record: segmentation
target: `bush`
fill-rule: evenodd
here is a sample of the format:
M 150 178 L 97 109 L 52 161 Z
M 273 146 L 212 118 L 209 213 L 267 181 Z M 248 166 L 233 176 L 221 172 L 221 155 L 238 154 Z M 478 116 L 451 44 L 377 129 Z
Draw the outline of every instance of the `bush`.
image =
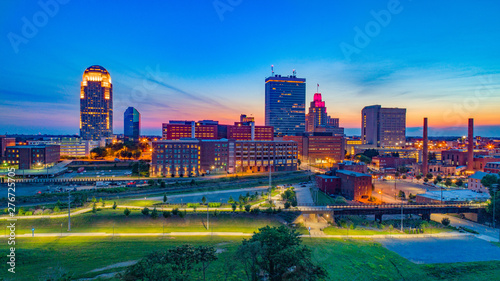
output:
M 207 204 L 209 205 L 209 207 L 213 208 L 217 208 L 221 206 L 221 203 L 219 202 L 213 202 L 215 203 L 211 203 Z
M 130 215 L 131 211 L 127 208 L 125 208 L 124 213 L 124 215 L 128 217 Z
M 250 212 L 251 208 L 251 205 L 245 205 L 245 210 L 246 212 Z
M 173 216 L 174 215 L 178 215 L 179 213 L 179 209 L 178 208 L 174 208 L 172 211 Z
M 163 217 L 165 218 L 169 218 L 171 216 L 171 212 L 169 210 L 165 210 L 164 212 L 163 210 Z
M 232 207 L 233 212 L 235 212 L 236 208 L 237 208 L 236 203 L 235 205 L 233 202 Z
M 179 213 L 179 217 L 181 218 L 185 218 L 184 217 L 186 213 L 181 211 Z
M 449 226 L 450 224 L 450 222 L 449 218 L 443 218 L 441 222 L 444 226 Z
M 156 208 L 156 207 L 152 210 L 151 215 L 151 217 L 154 219 L 158 218 L 159 216 L 158 212 Z
M 141 213 L 146 216 L 148 216 L 150 211 L 149 208 L 145 207 L 145 208 L 141 210 Z
M 92 209 L 92 213 L 96 214 L 95 213 L 97 212 L 96 203 L 94 203 Z
M 33 214 L 34 213 L 30 211 L 26 211 L 28 212 L 25 212 L 25 216 L 32 216 Z
M 284 207 L 285 209 L 289 209 L 291 205 L 290 202 L 286 201 L 288 202 L 285 202 Z
M 117 207 L 117 203 L 115 201 L 112 207 L 114 209 L 118 208 Z
M 53 209 L 53 212 L 59 212 L 60 210 L 59 206 L 56 205 Z

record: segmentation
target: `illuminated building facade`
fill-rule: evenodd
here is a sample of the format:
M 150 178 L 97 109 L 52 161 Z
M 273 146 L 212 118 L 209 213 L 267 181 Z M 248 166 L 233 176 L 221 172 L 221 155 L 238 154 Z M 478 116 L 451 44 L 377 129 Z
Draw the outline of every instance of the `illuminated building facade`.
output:
M 56 164 L 60 159 L 60 145 L 19 145 L 17 146 L 11 146 L 7 147 L 5 154 L 5 162 L 11 165 L 17 165 L 19 169 L 27 169 L 44 168 L 52 166 Z
M 102 137 L 109 141 L 113 136 L 113 98 L 112 83 L 110 75 L 106 69 L 98 65 L 93 65 L 85 70 L 83 76 L 81 84 L 80 101 L 80 136 L 85 140 L 100 140 Z
M 151 176 L 195 176 L 207 173 L 218 172 L 226 172 L 230 173 L 241 172 L 264 172 L 269 171 L 269 167 L 274 171 L 293 171 L 297 170 L 298 164 L 298 150 L 297 143 L 290 141 L 240 141 L 224 139 L 214 140 L 182 139 L 180 140 L 163 140 L 152 143 L 153 149 L 151 172 Z
M 389 147 L 399 148 L 404 146 L 406 142 L 406 109 L 400 108 L 383 108 L 379 105 L 370 106 L 364 107 L 362 111 L 362 134 L 361 132 L 363 145 L 370 145 L 376 147 Z
M 274 127 L 274 136 L 294 135 L 305 131 L 305 114 L 306 84 L 306 79 L 302 78 L 297 78 L 295 75 L 283 77 L 280 75 L 275 75 L 265 79 L 265 125 Z
M 140 122 L 141 117 L 140 113 L 133 107 L 128 107 L 124 113 L 124 137 L 127 139 L 137 142 L 139 142 L 141 121 Z
M 197 122 L 191 121 L 176 121 L 172 120 L 167 123 L 162 123 L 162 138 L 165 140 L 178 140 L 182 138 L 210 139 L 218 139 L 218 121 L 206 120 Z
M 327 125 L 328 117 L 326 108 L 325 103 L 322 99 L 321 93 L 315 93 L 313 101 L 310 104 L 309 111 L 307 115 L 306 122 L 307 126 L 306 127 L 308 132 L 314 132 L 317 127 L 324 127 Z
M 344 160 L 345 140 L 343 136 L 339 136 L 329 132 L 310 132 L 295 136 L 284 136 L 282 140 L 289 141 L 293 141 L 298 143 L 299 147 L 298 151 L 299 157 L 303 162 L 307 162 L 313 164 L 323 164 L 330 166 L 343 160 Z
M 6 148 L 9 146 L 15 146 L 16 144 L 15 138 L 9 138 L 5 136 L 0 136 L 0 159 L 1 159 L 6 156 L 5 155 Z

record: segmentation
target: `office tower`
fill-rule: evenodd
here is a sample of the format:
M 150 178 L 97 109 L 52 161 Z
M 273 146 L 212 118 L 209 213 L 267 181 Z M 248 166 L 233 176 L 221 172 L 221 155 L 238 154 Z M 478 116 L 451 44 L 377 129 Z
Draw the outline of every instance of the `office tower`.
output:
M 265 126 L 274 126 L 274 132 L 275 136 L 293 135 L 305 132 L 305 109 L 306 87 L 306 78 L 297 78 L 295 72 L 290 76 L 275 75 L 265 79 Z
M 321 93 L 315 93 L 313 100 L 310 104 L 309 111 L 307 115 L 306 122 L 307 125 L 305 129 L 309 132 L 313 132 L 318 127 L 324 127 L 327 125 L 328 117 L 326 110 L 325 103 L 322 99 Z
M 383 108 L 379 105 L 373 105 L 363 108 L 362 113 L 362 123 L 361 130 L 362 140 L 364 145 L 371 145 L 377 147 L 401 147 L 405 145 L 406 137 L 405 139 L 406 123 L 406 109 L 398 108 Z
M 93 65 L 86 69 L 84 72 L 81 84 L 80 103 L 80 136 L 85 140 L 99 140 L 104 137 L 107 140 L 111 140 L 113 135 L 113 102 L 112 83 L 110 75 L 106 69 L 98 65 Z
M 467 158 L 467 170 L 469 171 L 473 171 L 474 169 L 474 145 L 473 128 L 474 130 L 473 118 L 469 118 L 468 121 L 468 139 Z
M 139 112 L 133 107 L 128 107 L 124 113 L 124 136 L 125 138 L 136 142 L 139 141 L 140 133 L 140 120 L 141 116 Z
M 426 118 L 424 118 L 423 129 L 423 155 L 422 168 L 422 172 L 424 176 L 427 175 L 428 171 L 428 125 L 428 119 Z
M 240 122 L 243 123 L 255 122 L 255 118 L 250 116 L 248 116 L 245 114 L 241 114 L 240 117 Z

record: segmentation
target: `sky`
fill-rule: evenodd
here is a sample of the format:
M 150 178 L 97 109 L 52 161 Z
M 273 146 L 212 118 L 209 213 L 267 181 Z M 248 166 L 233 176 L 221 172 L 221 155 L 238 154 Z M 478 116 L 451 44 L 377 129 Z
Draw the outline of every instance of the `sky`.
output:
M 224 0 L 190 1 L 84 1 L 62 0 L 21 1 L 7 0 L 0 3 L 0 134 L 79 134 L 79 93 L 83 70 L 92 65 L 101 65 L 109 71 L 113 80 L 114 118 L 114 133 L 123 133 L 123 111 L 132 105 L 142 113 L 142 134 L 161 135 L 161 123 L 170 120 L 218 120 L 222 123 L 233 124 L 242 113 L 256 117 L 257 124 L 264 124 L 264 79 L 271 75 L 271 64 L 276 74 L 291 75 L 294 68 L 298 77 L 307 79 L 306 108 L 312 99 L 318 83 L 330 115 L 339 118 L 348 135 L 360 133 L 361 111 L 364 106 L 379 104 L 385 107 L 407 108 L 407 136 L 420 135 L 423 116 L 429 118 L 430 136 L 465 135 L 468 117 L 475 118 L 476 134 L 484 136 L 500 136 L 500 57 L 498 53 L 500 46 L 500 2 L 496 1 L 300 1 Z

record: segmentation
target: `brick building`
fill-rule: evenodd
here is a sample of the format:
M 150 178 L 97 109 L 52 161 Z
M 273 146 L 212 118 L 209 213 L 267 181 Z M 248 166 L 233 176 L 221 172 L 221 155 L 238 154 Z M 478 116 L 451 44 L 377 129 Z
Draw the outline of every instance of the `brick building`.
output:
M 340 177 L 335 176 L 321 175 L 317 175 L 316 178 L 316 183 L 318 188 L 322 191 L 329 195 L 340 194 L 341 192 L 341 181 Z
M 54 166 L 60 159 L 60 145 L 25 145 L 23 146 L 11 146 L 7 147 L 5 154 L 5 163 L 12 165 L 17 165 L 19 169 L 29 169 L 44 168 Z
M 372 163 L 374 163 L 377 168 L 393 168 L 395 169 L 402 166 L 409 165 L 416 163 L 416 159 L 412 158 L 403 158 L 388 156 L 376 156 L 372 158 Z
M 9 146 L 15 146 L 16 144 L 15 138 L 9 138 L 5 136 L 0 136 L 0 159 L 3 159 L 5 156 L 6 148 Z
M 372 192 L 372 176 L 368 174 L 364 174 L 351 171 L 343 170 L 336 170 L 335 175 L 340 178 L 341 184 L 341 194 L 347 198 L 351 200 L 356 200 L 367 199 L 371 196 Z
M 345 148 L 344 141 L 344 137 L 336 135 L 330 132 L 315 132 L 311 133 L 305 133 L 299 136 L 284 136 L 283 140 L 293 141 L 298 142 L 300 159 L 310 163 L 335 163 L 344 160 Z
M 500 162 L 490 162 L 486 164 L 484 168 L 484 172 L 493 173 L 497 174 L 500 173 Z
M 449 165 L 460 166 L 467 166 L 468 162 L 468 157 L 467 150 L 459 149 L 453 149 L 449 150 L 446 150 L 441 152 L 441 154 L 442 162 Z M 474 150 L 474 157 L 477 157 L 481 155 L 488 155 L 488 151 L 480 151 L 476 150 L 475 152 Z

